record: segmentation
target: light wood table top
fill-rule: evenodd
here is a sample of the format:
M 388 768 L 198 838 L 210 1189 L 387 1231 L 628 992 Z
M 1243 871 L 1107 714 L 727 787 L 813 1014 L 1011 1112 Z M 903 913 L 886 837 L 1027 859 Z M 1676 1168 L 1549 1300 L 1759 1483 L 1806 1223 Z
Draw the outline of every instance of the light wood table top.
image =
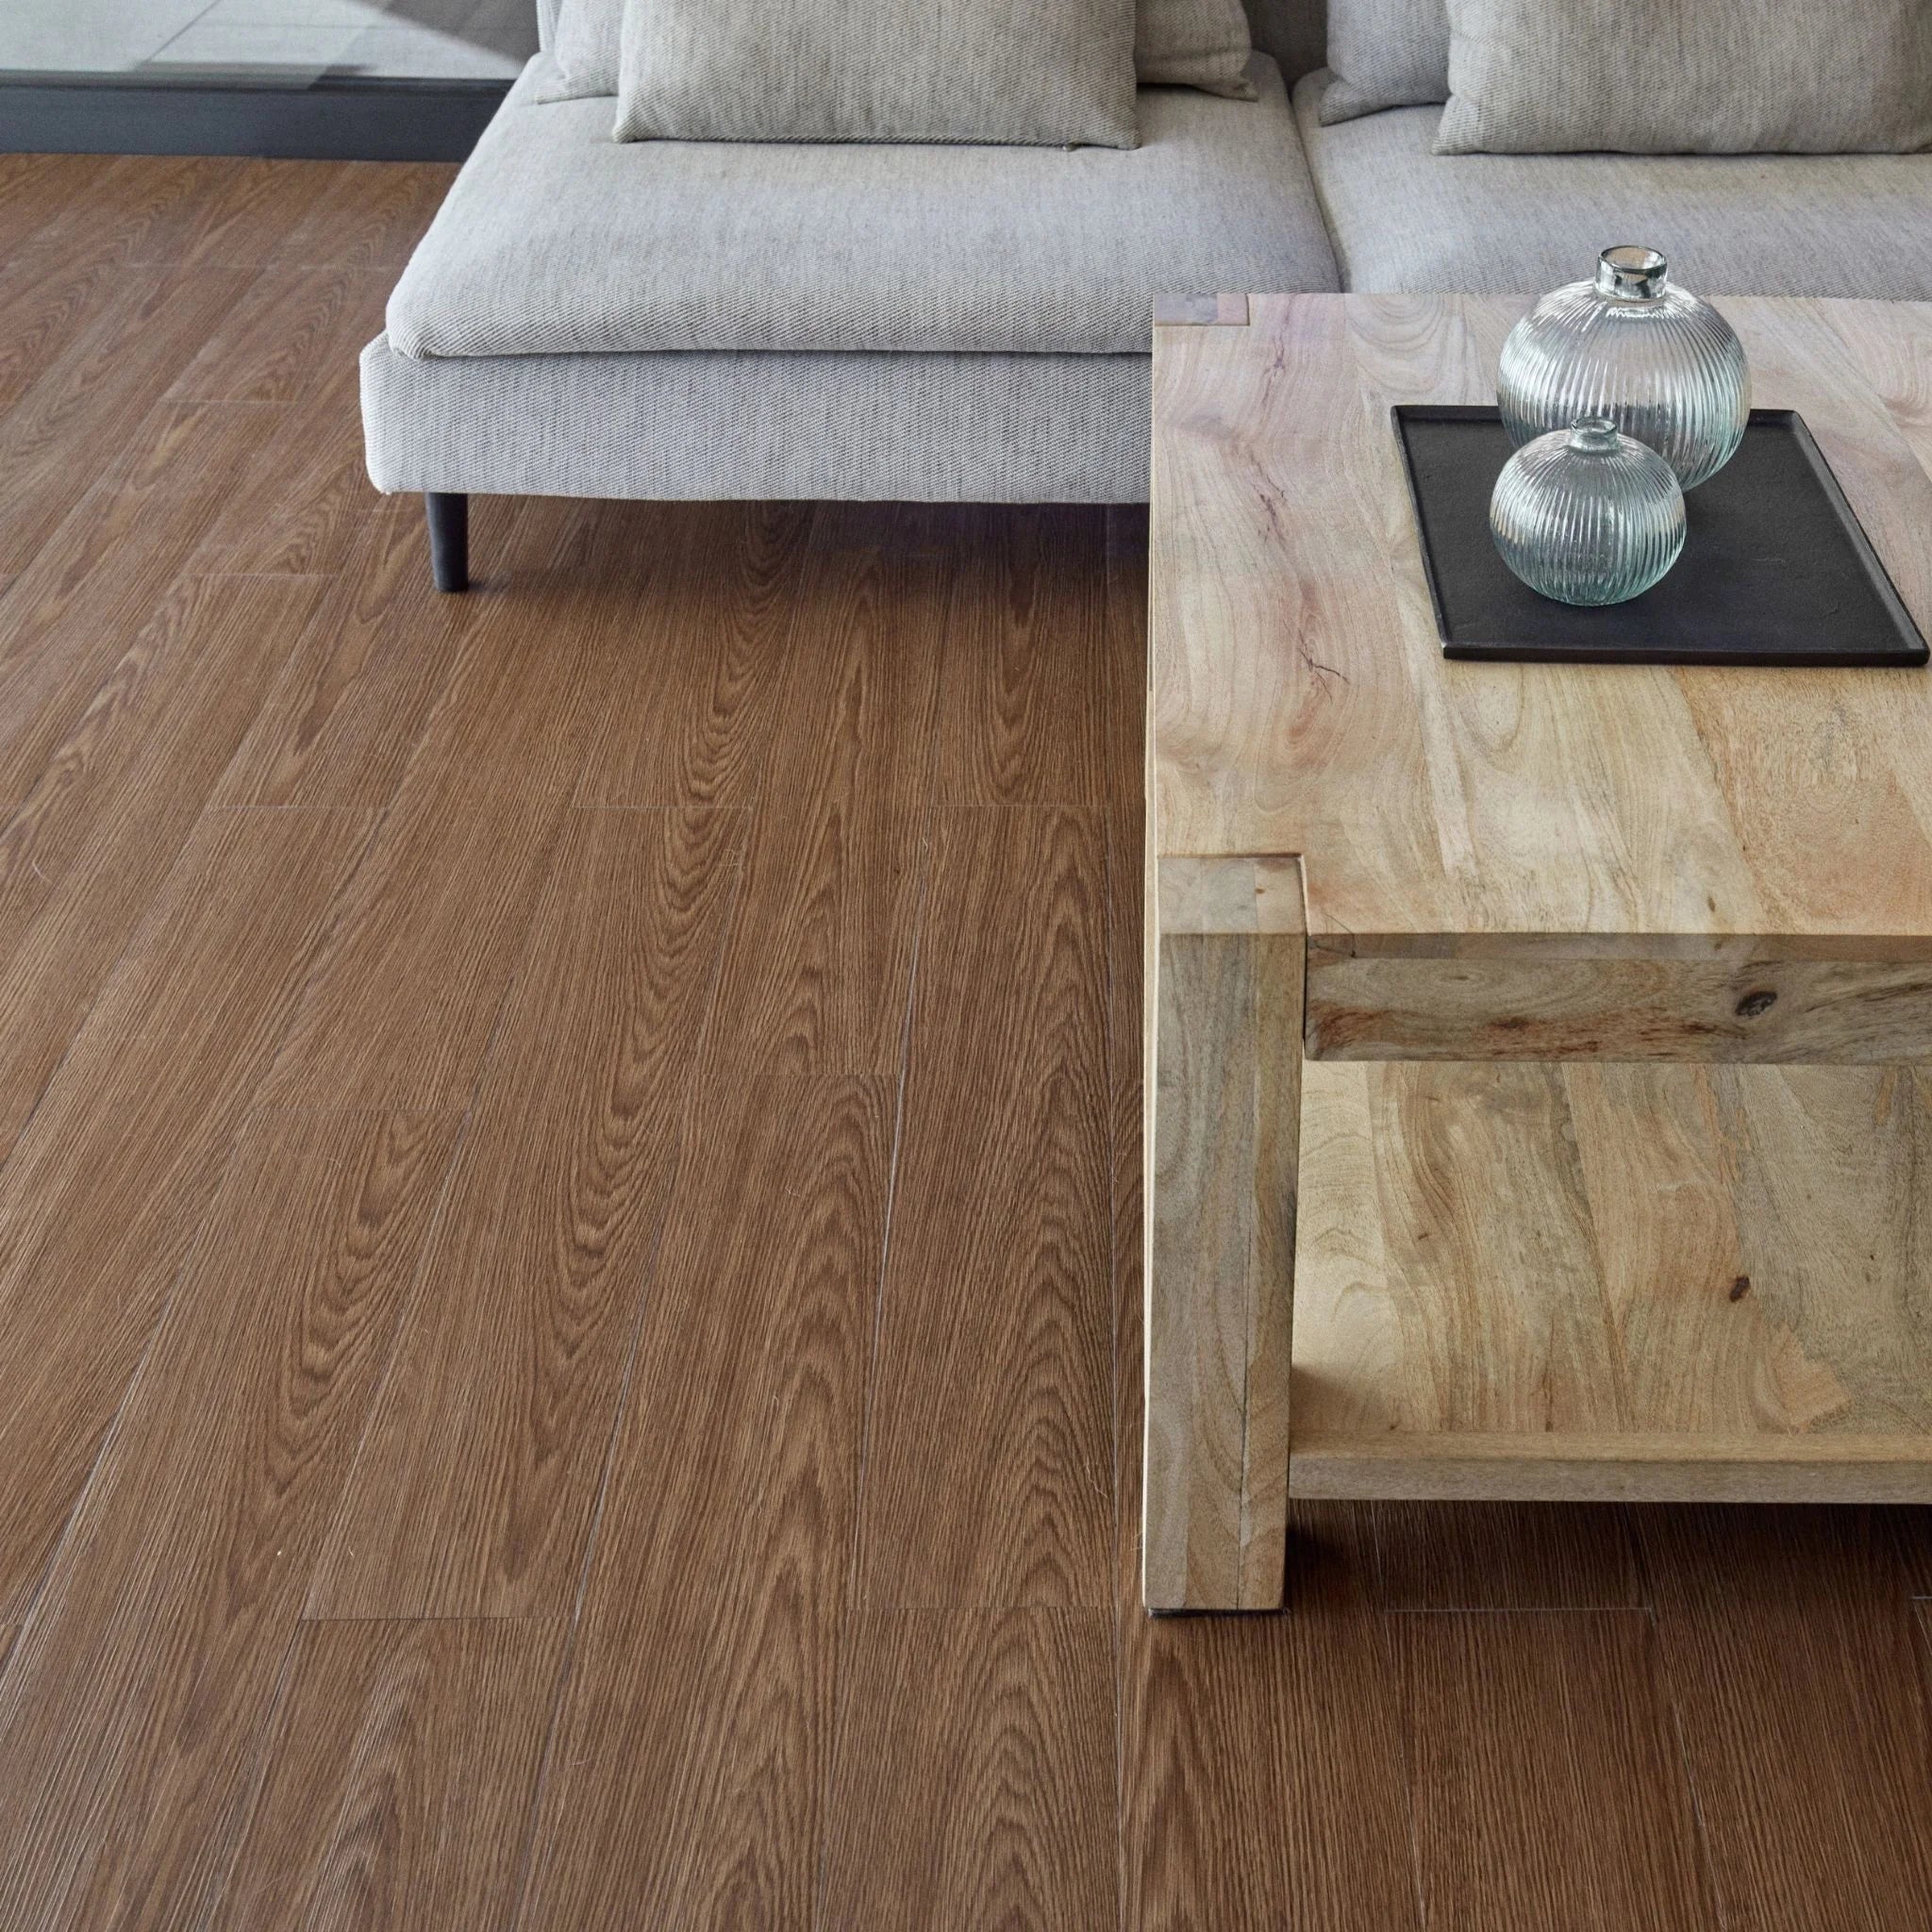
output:
M 1767 956 L 1922 957 L 1932 950 L 1932 672 L 1455 663 L 1441 658 L 1389 408 L 1398 402 L 1493 403 L 1497 353 L 1527 298 L 1313 295 L 1223 301 L 1219 322 L 1157 327 L 1151 580 L 1158 851 L 1192 855 L 1301 854 L 1310 939 L 1541 941 L 1555 936 L 1627 936 L 1648 954 L 1743 939 Z M 1747 346 L 1757 406 L 1795 408 L 1806 419 L 1923 631 L 1932 625 L 1932 305 L 1730 299 L 1720 304 Z

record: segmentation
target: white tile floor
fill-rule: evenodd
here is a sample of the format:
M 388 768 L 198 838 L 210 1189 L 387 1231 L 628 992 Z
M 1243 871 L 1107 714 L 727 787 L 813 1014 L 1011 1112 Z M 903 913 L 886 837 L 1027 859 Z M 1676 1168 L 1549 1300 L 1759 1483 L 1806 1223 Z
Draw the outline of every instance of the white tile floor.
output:
M 512 77 L 535 48 L 534 0 L 0 0 L 0 71 L 142 75 L 174 79 L 204 75 L 305 85 L 328 73 L 440 79 Z

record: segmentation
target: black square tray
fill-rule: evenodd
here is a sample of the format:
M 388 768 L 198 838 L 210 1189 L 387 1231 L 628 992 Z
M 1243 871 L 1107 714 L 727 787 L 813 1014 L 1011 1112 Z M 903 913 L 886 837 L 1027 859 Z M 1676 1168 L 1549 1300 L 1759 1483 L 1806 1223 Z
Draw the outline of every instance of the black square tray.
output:
M 1444 654 L 1451 658 L 1809 666 L 1924 666 L 1929 651 L 1800 415 L 1790 410 L 1753 409 L 1740 450 L 1723 471 L 1687 496 L 1689 533 L 1683 556 L 1668 575 L 1641 596 L 1620 605 L 1584 609 L 1544 599 L 1513 576 L 1495 551 L 1488 523 L 1489 498 L 1512 447 L 1495 408 L 1403 404 L 1392 410 L 1421 534 L 1424 561 Z

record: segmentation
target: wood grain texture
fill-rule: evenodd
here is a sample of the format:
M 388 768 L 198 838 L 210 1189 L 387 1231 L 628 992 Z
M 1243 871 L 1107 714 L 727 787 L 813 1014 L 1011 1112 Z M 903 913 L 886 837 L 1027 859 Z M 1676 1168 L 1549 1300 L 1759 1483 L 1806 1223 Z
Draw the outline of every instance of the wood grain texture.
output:
M 1383 1621 L 1370 1610 L 1364 1587 L 1372 1567 L 1364 1517 L 1348 1506 L 1293 1506 L 1289 1615 L 1255 1618 L 1145 1616 L 1131 1583 L 1119 1621 L 1121 1925 L 1133 1928 L 1324 1926 L 1364 1932 L 1413 1932 L 1423 1924 L 1417 1909 L 1400 1710 Z M 1124 1484 L 1124 1527 L 1136 1522 L 1132 1482 Z
M 190 157 L 143 167 L 136 160 L 123 170 L 135 198 L 142 183 L 152 183 L 155 191 L 136 221 L 128 224 L 125 244 L 133 262 L 261 269 L 277 259 L 289 237 L 333 185 L 337 163 Z
M 943 553 L 924 541 L 924 518 L 915 509 L 863 505 L 822 507 L 806 564 L 777 708 L 788 724 L 766 771 L 746 852 L 738 929 L 756 939 L 727 946 L 708 1057 L 721 1067 L 773 1073 L 884 1072 L 899 1067 L 918 914 L 923 837 L 945 620 L 948 572 Z
M 882 1301 L 859 1560 L 862 1599 L 871 1606 L 985 1607 L 1108 1603 L 1111 1329 L 1108 1286 L 1109 1178 L 1107 1155 L 1105 852 L 1098 816 L 1034 808 L 939 813 L 909 1032 L 891 1251 Z
M 459 598 L 438 593 L 425 563 L 423 507 L 409 498 L 387 498 L 363 522 L 318 608 L 295 642 L 250 732 L 225 774 L 215 799 L 223 805 L 385 807 L 393 799 L 439 705 L 471 664 L 473 631 L 495 628 L 498 603 L 511 594 L 521 601 L 528 577 L 570 567 L 584 552 L 580 527 L 593 513 L 589 507 L 479 496 L 471 506 L 471 530 L 476 563 L 470 591 Z
M 141 423 L 249 286 L 243 270 L 197 272 L 163 269 L 124 271 L 110 298 L 75 331 L 66 346 L 0 418 L 0 570 L 24 571 L 111 459 L 125 450 L 130 427 Z
M 705 1094 L 678 1175 L 584 1590 L 575 1657 L 535 1833 L 527 1927 L 812 1924 L 825 1828 L 851 1581 L 867 1378 L 884 1241 L 895 1094 L 879 1079 L 841 1077 L 725 1082 Z M 934 1794 L 911 1788 L 891 1795 L 896 1804 L 924 1808 Z
M 57 260 L 29 252 L 0 257 L 0 404 L 14 407 L 71 345 L 75 335 L 94 321 L 116 298 L 120 277 L 116 264 L 87 253 Z
M 264 1095 L 271 1104 L 430 1108 L 463 1105 L 473 1090 L 516 962 L 522 952 L 564 811 L 560 805 L 544 809 L 521 799 L 430 797 L 425 787 L 410 790 L 385 821 L 339 908 Z
M 1107 1852 L 1112 1800 L 1111 1630 L 1106 1610 L 1035 1608 L 1006 1610 L 868 1610 L 855 1621 L 819 1919 L 833 1925 L 1090 1925 L 1105 1922 L 1115 1907 L 1115 1875 Z
M 1698 1853 L 1695 1805 L 1662 1685 L 1656 1635 L 1642 1611 L 1551 1612 L 1528 1619 L 1411 1615 L 1390 1619 L 1389 1631 L 1402 1687 L 1419 1890 L 1428 1925 L 1536 1932 L 1555 1924 L 1600 1932 L 1724 1925 Z
M 1922 1314 L 1925 1089 L 1910 1069 L 1309 1062 L 1307 1076 L 1294 1339 L 1293 1486 L 1300 1494 L 1694 1497 L 1703 1457 L 1710 1494 L 1890 1500 L 1924 1498 L 1932 1473 Z
M 1104 525 L 1077 507 L 995 507 L 971 511 L 952 539 L 956 576 L 948 615 L 935 796 L 953 805 L 1060 804 L 1080 807 L 1108 804 L 1113 789 L 1106 765 L 1108 715 L 1105 706 L 1084 701 L 1106 646 L 1106 602 L 1092 593 L 1103 566 Z
M 359 869 L 273 1075 L 267 1097 L 280 1104 L 441 1106 L 470 1094 L 525 939 L 605 688 L 608 605 L 560 566 L 518 576 L 461 636 L 464 652 L 431 707 L 366 863 Z M 573 517 L 554 525 L 559 542 L 575 545 L 582 525 Z
M 1480 947 L 1461 956 L 1358 956 L 1346 947 L 1309 947 L 1306 1042 L 1311 1057 L 1382 1059 L 1643 1059 L 1771 1063 L 1878 1063 L 1932 1058 L 1932 958 L 1763 958 L 1756 942 L 1719 941 L 1704 958 L 1684 948 L 1663 961 L 1579 943 L 1557 957 L 1487 957 Z M 1893 941 L 1888 953 L 1922 950 Z
M 370 489 L 358 414 L 359 373 L 353 356 L 343 353 L 322 364 L 313 394 L 276 408 L 276 423 L 241 488 L 231 492 L 195 554 L 198 569 L 233 573 L 332 573 L 340 571 L 375 501 Z
M 787 686 L 787 665 L 815 511 L 804 504 L 610 505 L 589 568 L 597 572 L 624 627 L 615 684 L 584 768 L 577 799 L 591 807 L 697 804 L 735 807 L 755 802 L 765 787 Z M 792 702 L 804 693 L 791 682 Z
M 1146 696 L 1150 666 L 1146 568 L 1148 526 L 1146 506 L 1112 506 L 1105 512 L 1105 633 L 1101 670 L 1102 697 L 1106 711 L 1106 751 L 1103 762 L 1107 804 L 1112 809 L 1142 814 L 1146 801 Z
M 384 268 L 269 267 L 255 276 L 243 296 L 211 331 L 169 391 L 177 398 L 288 404 L 307 403 L 339 390 L 345 371 L 354 366 L 362 346 L 383 328 L 384 308 L 394 275 Z
M 1824 937 L 1878 964 L 1907 962 L 1932 924 L 1932 795 L 1916 745 L 1932 719 L 1932 681 L 1915 673 L 1448 664 L 1441 658 L 1387 408 L 1396 400 L 1491 401 L 1496 341 L 1523 305 L 1502 297 L 1256 297 L 1248 328 L 1181 326 L 1156 330 L 1153 585 L 1160 851 L 1201 855 L 1291 851 L 1304 857 L 1311 933 L 1347 935 L 1358 958 L 1416 936 L 1482 934 L 1528 957 L 1577 934 L 1626 935 L 1668 976 L 1685 937 L 1749 938 L 1768 956 Z M 1932 482 L 1886 400 L 1905 386 L 1882 306 L 1749 301 L 1727 306 L 1751 355 L 1757 401 L 1802 409 L 1921 627 L 1932 627 Z M 1869 331 L 1875 387 L 1845 342 Z
M 1656 1591 L 1657 1641 L 1670 1683 L 1724 1920 L 1786 1932 L 1821 1925 L 1874 1927 L 1919 1923 L 1932 1916 L 1932 1744 L 1923 1668 L 1894 1548 L 1867 1511 L 1705 1509 L 1641 1512 L 1636 1518 L 1641 1549 Z
M 176 583 L 116 664 L 0 833 L 0 1149 L 10 1147 L 181 848 L 278 670 L 281 656 L 321 592 L 318 581 L 187 578 Z
M 1640 1607 L 1648 1603 L 1648 1589 L 1636 1559 L 1627 1513 L 1619 1507 L 1575 1504 L 1407 1503 L 1389 1500 L 1368 1509 L 1374 1548 L 1375 1599 L 1389 1611 L 1521 1610 Z
M 327 1616 L 551 1615 L 574 1604 L 648 1267 L 676 1159 L 680 1115 L 713 979 L 741 829 L 729 813 L 571 813 L 458 1156 L 445 1203 L 315 1586 L 310 1613 Z
M 0 1319 L 13 1341 L 7 1404 L 0 1407 L 0 1614 L 23 1608 L 72 1510 L 221 1175 L 232 1139 L 263 1077 L 319 943 L 330 902 L 360 853 L 371 826 L 361 814 L 290 812 L 268 815 L 216 815 L 203 819 L 0 1174 Z
M 296 1615 L 376 1384 L 457 1135 L 455 1116 L 264 1113 L 251 1119 L 0 1691 L 0 1751 L 20 1774 L 0 1781 L 0 1832 L 21 1852 L 0 1876 L 0 1911 L 9 1925 L 184 1924 L 207 1910 L 233 1850 Z
M 1147 1213 L 1145 1599 L 1149 1608 L 1276 1608 L 1281 1601 L 1288 1475 L 1290 1336 L 1300 1094 L 1303 941 L 1298 934 L 1162 933 L 1155 1058 L 1155 1160 Z M 1239 909 L 1248 912 L 1257 901 L 1251 890 Z
M 1292 858 L 1164 858 L 1157 859 L 1158 925 L 1162 935 L 1300 935 L 1305 932 L 1299 862 Z
M 1177 293 L 1156 296 L 1153 307 L 1155 324 L 1160 326 L 1193 325 L 1218 325 L 1245 327 L 1249 321 L 1249 300 L 1244 294 Z
M 53 230 L 75 225 L 73 217 L 81 211 L 93 216 L 103 207 L 102 181 L 112 170 L 114 158 L 104 156 L 57 156 L 10 153 L 0 157 L 0 245 L 9 257 L 45 240 Z
M 7 593 L 0 637 L 0 804 L 14 808 L 23 802 L 179 576 L 233 485 L 235 471 L 245 469 L 280 415 L 274 406 L 164 404 L 116 441 L 112 462 L 12 582 Z
M 356 1928 L 436 1924 L 505 1932 L 514 1922 L 527 1823 L 565 1648 L 566 1627 L 558 1620 L 305 1623 L 299 1628 L 266 1755 L 265 1773 L 214 1927 L 221 1932 L 343 1932 Z
M 329 165 L 323 181 L 299 218 L 282 230 L 275 244 L 272 263 L 401 270 L 445 196 L 458 172 L 455 166 L 428 163 L 346 162 Z

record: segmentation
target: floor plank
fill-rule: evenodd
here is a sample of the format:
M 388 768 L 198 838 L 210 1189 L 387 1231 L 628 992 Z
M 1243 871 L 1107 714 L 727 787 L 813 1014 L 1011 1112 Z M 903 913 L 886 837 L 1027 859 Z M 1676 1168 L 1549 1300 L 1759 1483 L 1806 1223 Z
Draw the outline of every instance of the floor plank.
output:
M 306 404 L 339 388 L 341 377 L 355 367 L 361 346 L 382 329 L 385 305 L 395 275 L 387 268 L 287 267 L 276 265 L 260 271 L 232 310 L 208 334 L 169 391 L 183 399 Z
M 565 1646 L 566 1627 L 558 1620 L 414 1623 L 354 1622 L 301 1624 L 267 1752 L 265 1779 L 212 1927 L 215 1932 L 346 1932 L 352 1927 L 450 1926 L 468 1932 L 507 1932 L 513 1922 L 528 1818 Z
M 612 506 L 600 535 L 600 564 L 624 614 L 625 644 L 616 686 L 587 762 L 578 797 L 591 806 L 749 805 L 765 785 L 814 512 L 808 505 L 656 504 Z
M 323 602 L 285 661 L 284 669 L 217 791 L 218 804 L 383 807 L 392 800 L 439 704 L 470 658 L 473 631 L 495 625 L 497 605 L 575 553 L 575 508 L 480 497 L 471 507 L 476 570 L 470 591 L 461 597 L 439 594 L 431 579 L 422 508 L 414 499 L 386 499 L 362 522 Z
M 976 509 L 958 520 L 958 576 L 950 607 L 936 796 L 952 805 L 1103 805 L 1117 796 L 1105 765 L 1108 743 L 1104 658 L 1109 643 L 1104 585 L 1105 522 L 1085 508 L 994 507 Z
M 456 167 L 432 163 L 347 162 L 335 165 L 305 213 L 278 238 L 272 259 L 277 264 L 401 270 L 456 178 Z
M 195 554 L 195 568 L 223 572 L 315 574 L 341 571 L 364 523 L 381 502 L 369 481 L 358 414 L 359 373 L 353 356 L 344 351 L 317 365 L 315 391 L 306 399 L 278 407 L 276 425 L 245 475 L 240 477 Z
M 530 955 L 520 969 L 397 1350 L 316 1584 L 311 1612 L 323 1616 L 533 1615 L 564 1613 L 574 1604 L 644 1283 L 677 1155 L 679 1120 L 714 974 L 741 828 L 731 813 L 572 812 L 534 923 Z
M 357 874 L 264 1096 L 275 1103 L 437 1107 L 465 1104 L 474 1088 L 516 962 L 522 954 L 603 692 L 596 597 L 560 574 L 531 573 L 463 632 L 464 654 L 434 703 L 368 858 Z
M 8 1925 L 194 1923 L 210 1902 L 252 1789 L 258 1753 L 316 1553 L 363 1423 L 456 1139 L 456 1116 L 306 1113 L 257 1115 L 250 1123 L 0 1691 L 0 1757 L 20 1774 L 0 1781 L 0 1840 L 27 1851 L 0 1871 L 0 1915 Z
M 0 406 L 10 409 L 69 348 L 77 335 L 96 322 L 123 293 L 119 265 L 87 254 L 52 259 L 30 254 L 0 255 Z
M 823 508 L 806 567 L 777 711 L 787 723 L 767 766 L 745 858 L 745 883 L 706 1053 L 717 1065 L 767 1073 L 885 1073 L 898 1068 L 917 916 L 921 839 L 942 641 L 945 556 L 928 541 L 923 514 L 873 505 Z
M 224 814 L 203 820 L 0 1174 L 0 1322 L 9 1338 L 8 1402 L 0 1406 L 0 1618 L 25 1609 L 141 1358 L 316 950 L 330 902 L 368 837 L 369 821 L 357 813 Z
M 153 162 L 128 166 L 121 178 L 129 183 L 164 178 L 170 187 L 128 238 L 129 259 L 138 264 L 189 265 L 200 270 L 223 267 L 263 268 L 276 259 L 289 236 L 334 186 L 335 163 L 221 158 L 190 158 L 167 163 L 165 177 Z
M 1869 1510 L 1709 1508 L 1644 1510 L 1637 1516 L 1640 1547 L 1655 1594 L 1657 1631 L 1726 1923 L 1786 1932 L 1822 1925 L 1874 1928 L 1932 1922 L 1932 1726 L 1905 1578 L 1883 1524 Z
M 0 418 L 0 570 L 24 571 L 98 476 L 124 449 L 130 426 L 141 422 L 244 293 L 253 277 L 246 270 L 191 271 L 161 268 L 124 270 L 113 296 Z
M 1115 1882 L 1108 1854 L 1113 1724 L 1110 1631 L 1105 1611 L 1034 1607 L 1001 1611 L 874 1609 L 860 1613 L 852 1638 L 820 1920 L 831 1926 L 1092 1926 L 1107 1923 L 1114 1912 Z
M 44 240 L 51 229 L 84 225 L 100 205 L 104 181 L 113 166 L 111 156 L 0 155 L 0 253 L 11 257 Z
M 8 588 L 0 607 L 0 808 L 16 808 L 24 801 L 160 607 L 231 490 L 280 419 L 275 407 L 214 404 L 167 404 L 122 435 L 110 464 Z
M 1112 1603 L 1110 1193 L 1106 1074 L 1107 975 L 1104 835 L 1097 814 L 1025 808 L 940 813 L 910 1026 L 891 1252 L 883 1295 L 860 1559 L 862 1601 L 876 1606 L 1107 1605 Z
M 1106 750 L 1102 767 L 1107 804 L 1138 819 L 1144 806 L 1145 781 L 1144 717 L 1150 664 L 1147 587 L 1148 518 L 1146 506 L 1111 506 L 1105 512 L 1105 598 L 1107 635 L 1101 699 L 1106 713 Z M 1142 846 L 1137 837 L 1131 850 L 1138 856 Z
M 535 1841 L 527 1929 L 718 1924 L 804 1926 L 811 1923 L 830 1790 L 841 1645 L 850 1585 L 866 1379 L 883 1242 L 895 1092 L 880 1078 L 825 1077 L 722 1083 L 707 1095 L 681 1167 L 609 1478 Z
M 1639 1607 L 1647 1601 L 1624 1512 L 1617 1507 L 1582 1505 L 1393 1502 L 1373 1505 L 1369 1512 L 1374 1534 L 1377 1602 L 1387 1611 L 1504 1610 Z
M 1528 1617 L 1409 1615 L 1390 1620 L 1390 1640 L 1401 1674 L 1420 1889 L 1427 1925 L 1478 1932 L 1540 1932 L 1555 1924 L 1587 1932 L 1718 1927 L 1722 1924 L 1697 1851 L 1694 1799 L 1683 1769 L 1649 1619 L 1642 1611 L 1542 1613 Z
M 1400 1713 L 1382 1626 L 1363 1600 L 1367 1553 L 1346 1509 L 1291 1506 L 1290 1611 L 1281 1617 L 1146 1618 L 1136 1600 L 1123 1607 L 1120 1629 L 1121 1764 L 1119 1851 L 1123 1926 L 1136 1928 L 1212 1926 L 1219 1932 L 1306 1925 L 1328 1932 L 1416 1932 L 1423 1923 L 1416 1906 Z
M 276 674 L 280 658 L 323 589 L 316 579 L 180 579 L 111 673 L 0 834 L 0 1155 L 11 1147 L 118 957 L 176 857 Z

